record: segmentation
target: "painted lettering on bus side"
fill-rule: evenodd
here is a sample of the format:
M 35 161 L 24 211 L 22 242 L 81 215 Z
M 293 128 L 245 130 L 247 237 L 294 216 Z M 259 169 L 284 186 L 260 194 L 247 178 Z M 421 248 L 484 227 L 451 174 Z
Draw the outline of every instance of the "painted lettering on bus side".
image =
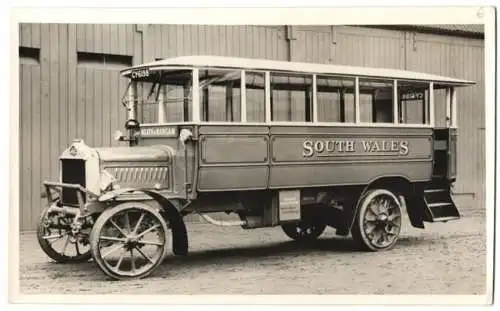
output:
M 364 152 L 396 152 L 401 155 L 407 155 L 409 151 L 408 148 L 408 141 L 376 141 L 370 140 L 368 141 L 362 141 L 363 147 Z
M 302 155 L 305 157 L 311 157 L 315 155 L 319 157 L 324 157 L 333 156 L 341 154 L 361 152 L 359 153 L 371 153 L 375 154 L 379 153 L 390 154 L 397 154 L 403 156 L 409 155 L 409 146 L 408 141 L 402 140 L 362 140 L 358 141 L 352 140 L 305 140 L 303 143 L 303 151 Z

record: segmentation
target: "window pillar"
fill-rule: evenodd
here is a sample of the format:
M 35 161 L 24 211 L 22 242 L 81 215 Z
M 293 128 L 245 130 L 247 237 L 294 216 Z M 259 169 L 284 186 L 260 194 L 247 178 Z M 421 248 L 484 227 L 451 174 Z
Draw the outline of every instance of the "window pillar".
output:
M 451 90 L 451 127 L 453 128 L 457 128 L 458 126 L 457 104 L 457 94 L 456 90 L 457 90 L 454 86 Z
M 318 120 L 317 98 L 317 83 L 316 85 L 317 79 L 317 75 L 315 74 L 313 75 L 312 84 L 312 102 L 313 118 L 312 122 L 317 122 Z
M 356 77 L 355 80 L 355 123 L 360 123 L 360 104 L 359 99 L 360 101 L 359 90 L 359 77 Z
M 192 82 L 193 87 L 192 88 L 192 121 L 195 122 L 199 122 L 200 120 L 200 106 L 199 99 L 200 101 L 199 92 L 199 69 L 195 68 L 197 69 L 193 69 L 192 78 Z
M 399 120 L 398 101 L 398 94 L 397 87 L 398 89 L 398 84 L 397 80 L 394 80 L 393 87 L 393 123 L 398 124 L 399 124 Z
M 429 123 L 431 127 L 434 127 L 435 125 L 435 111 L 434 92 L 434 83 L 432 82 L 430 82 L 429 87 Z
M 158 103 L 158 123 L 165 123 L 166 121 L 166 104 L 167 100 L 166 95 L 166 85 L 161 85 L 160 83 L 159 88 L 160 88 L 159 92 Z
M 241 79 L 240 77 L 241 83 L 240 87 L 241 91 L 240 93 L 241 95 L 241 108 L 240 106 L 241 114 L 241 121 L 242 123 L 246 123 L 247 122 L 247 118 L 246 113 L 247 115 L 246 102 L 246 85 L 245 72 L 243 69 L 241 72 Z
M 451 125 L 452 120 L 451 115 L 451 90 L 452 89 L 448 88 L 446 90 L 446 98 L 445 102 L 446 108 L 446 126 L 448 129 Z
M 265 121 L 266 123 L 271 122 L 271 95 L 270 76 L 270 72 L 266 71 L 268 72 L 265 72 Z

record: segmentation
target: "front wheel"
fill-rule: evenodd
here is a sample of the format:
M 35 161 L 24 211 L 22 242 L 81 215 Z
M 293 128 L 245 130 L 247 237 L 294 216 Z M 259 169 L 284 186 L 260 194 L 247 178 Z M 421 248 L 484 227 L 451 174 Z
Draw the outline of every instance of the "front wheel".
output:
M 286 224 L 282 225 L 282 229 L 287 236 L 296 241 L 301 242 L 310 242 L 316 240 L 324 231 L 326 227 L 326 224 L 310 221 L 300 221 L 302 222 Z
M 147 276 L 160 265 L 167 251 L 166 243 L 168 230 L 166 222 L 159 212 L 147 204 L 136 202 L 127 202 L 111 208 L 102 213 L 95 224 L 91 233 L 91 244 L 92 256 L 102 271 L 109 276 L 117 280 L 142 278 Z
M 384 189 L 372 189 L 362 196 L 359 202 L 353 226 L 351 231 L 354 241 L 363 249 L 373 251 L 387 250 L 393 247 L 398 239 L 401 230 L 402 218 L 402 210 L 400 202 L 397 198 L 391 191 Z
M 84 219 L 82 226 L 79 230 L 74 231 L 72 225 L 74 221 L 74 216 L 57 212 L 49 212 L 50 206 L 44 208 L 41 214 L 37 229 L 37 239 L 40 246 L 45 253 L 52 259 L 60 263 L 70 263 L 86 262 L 91 258 L 91 254 L 89 240 L 90 227 L 92 226 L 92 219 Z

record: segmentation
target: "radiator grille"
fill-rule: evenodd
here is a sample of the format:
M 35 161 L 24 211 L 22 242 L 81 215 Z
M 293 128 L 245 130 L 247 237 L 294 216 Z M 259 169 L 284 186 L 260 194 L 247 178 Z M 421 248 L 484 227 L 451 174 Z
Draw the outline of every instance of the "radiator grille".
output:
M 65 183 L 76 184 L 80 184 L 81 186 L 86 187 L 85 178 L 86 174 L 85 169 L 85 160 L 69 159 L 62 159 L 62 182 Z M 65 205 L 78 205 L 77 190 L 62 188 L 62 203 Z

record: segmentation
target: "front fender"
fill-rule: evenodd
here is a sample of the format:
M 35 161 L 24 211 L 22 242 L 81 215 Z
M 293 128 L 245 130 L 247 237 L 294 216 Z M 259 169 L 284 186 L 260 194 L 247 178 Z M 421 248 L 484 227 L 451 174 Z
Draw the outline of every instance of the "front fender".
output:
M 145 194 L 157 202 L 158 202 L 162 209 L 161 213 L 169 223 L 172 230 L 172 246 L 174 254 L 179 255 L 187 255 L 188 245 L 187 230 L 182 216 L 172 202 L 157 192 L 149 189 L 129 188 L 124 188 L 122 189 L 118 189 L 105 193 L 98 198 L 98 201 L 102 202 L 111 200 L 116 198 L 123 194 L 133 192 L 140 192 Z
M 111 200 L 125 193 L 137 191 L 140 191 L 144 193 L 144 192 L 139 189 L 131 188 L 121 188 L 123 189 L 118 189 L 107 192 L 104 194 L 98 197 L 98 201 L 103 202 Z

